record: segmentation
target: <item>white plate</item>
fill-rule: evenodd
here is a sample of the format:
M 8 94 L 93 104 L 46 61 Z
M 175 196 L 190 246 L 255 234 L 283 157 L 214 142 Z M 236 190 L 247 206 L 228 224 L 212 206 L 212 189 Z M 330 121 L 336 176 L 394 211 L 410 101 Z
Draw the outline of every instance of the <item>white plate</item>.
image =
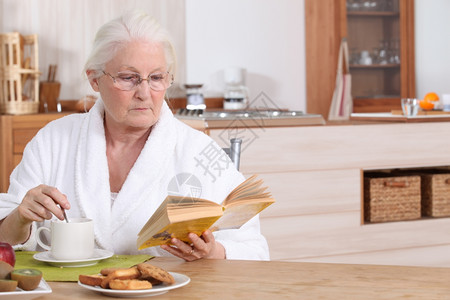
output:
M 77 283 L 82 287 L 108 296 L 117 297 L 145 297 L 154 296 L 166 293 L 167 291 L 185 286 L 190 282 L 190 278 L 185 275 L 173 272 L 168 272 L 173 276 L 175 280 L 175 284 L 169 285 L 163 284 L 154 286 L 150 289 L 140 290 L 119 290 L 105 289 L 98 286 L 91 286 L 83 284 L 79 282 Z
M 56 259 L 51 255 L 50 251 L 40 252 L 33 255 L 34 259 L 39 261 L 46 262 L 52 265 L 59 267 L 80 267 L 91 266 L 97 264 L 101 260 L 109 258 L 113 256 L 113 252 L 107 250 L 99 249 L 94 249 L 94 256 L 88 259 L 72 260 L 60 260 Z
M 29 291 L 25 291 L 21 289 L 17 288 L 16 291 L 10 292 L 0 292 L 0 299 L 18 299 L 22 300 L 27 299 L 32 299 L 40 296 L 43 294 L 51 293 L 53 291 L 44 279 L 41 279 L 41 281 L 39 285 L 36 289 Z

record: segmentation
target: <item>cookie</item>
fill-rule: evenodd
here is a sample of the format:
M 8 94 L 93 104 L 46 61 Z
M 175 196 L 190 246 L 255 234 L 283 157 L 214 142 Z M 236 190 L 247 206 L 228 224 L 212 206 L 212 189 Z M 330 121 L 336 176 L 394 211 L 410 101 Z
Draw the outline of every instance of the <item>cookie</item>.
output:
M 127 280 L 140 278 L 141 274 L 141 273 L 136 266 L 131 268 L 123 269 L 117 269 L 108 274 L 102 281 L 101 286 L 103 288 L 108 288 L 111 281 L 115 279 Z
M 162 284 L 163 282 L 159 280 L 152 277 L 149 277 L 144 279 L 147 280 L 148 281 L 154 286 Z M 141 278 L 143 279 L 145 278 L 143 278 Z
M 144 280 L 133 279 L 127 280 L 118 279 L 114 279 L 109 282 L 109 286 L 111 289 L 118 290 L 135 290 L 150 289 L 152 288 L 152 284 L 148 281 Z
M 105 268 L 101 269 L 100 274 L 107 276 L 108 275 L 113 272 L 117 270 L 121 270 L 126 269 L 128 268 L 121 268 L 112 267 L 108 268 Z
M 102 280 L 107 276 L 99 275 L 79 275 L 79 279 L 80 283 L 92 286 L 100 286 L 102 282 Z
M 172 275 L 163 269 L 159 267 L 152 265 L 148 263 L 141 263 L 137 265 L 137 267 L 141 274 L 141 279 L 153 278 L 168 284 L 172 284 L 176 282 L 175 281 Z

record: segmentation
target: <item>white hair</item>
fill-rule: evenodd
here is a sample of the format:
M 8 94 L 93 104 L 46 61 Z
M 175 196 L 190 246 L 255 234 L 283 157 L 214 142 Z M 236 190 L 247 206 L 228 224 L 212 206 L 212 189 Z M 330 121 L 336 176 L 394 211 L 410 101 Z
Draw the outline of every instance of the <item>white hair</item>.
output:
M 176 65 L 176 58 L 173 44 L 169 35 L 154 18 L 139 10 L 134 10 L 124 14 L 121 17 L 114 19 L 100 27 L 95 37 L 92 50 L 84 66 L 84 73 L 88 70 L 93 70 L 89 77 L 94 78 L 101 76 L 106 63 L 113 59 L 117 52 L 120 48 L 126 46 L 129 42 L 138 40 L 148 42 L 153 42 L 160 43 L 164 50 L 167 69 L 170 73 L 174 74 Z

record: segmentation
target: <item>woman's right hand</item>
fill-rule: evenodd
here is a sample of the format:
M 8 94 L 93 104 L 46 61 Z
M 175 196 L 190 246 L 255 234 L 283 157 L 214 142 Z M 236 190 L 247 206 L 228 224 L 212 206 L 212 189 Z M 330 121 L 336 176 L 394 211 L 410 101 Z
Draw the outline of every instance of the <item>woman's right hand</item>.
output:
M 66 209 L 70 209 L 70 205 L 66 196 L 55 187 L 45 185 L 41 184 L 27 192 L 18 208 L 19 217 L 24 224 L 30 223 L 34 221 L 40 222 L 46 220 L 50 220 L 54 214 L 59 220 L 64 220 L 63 212 L 61 208 Z

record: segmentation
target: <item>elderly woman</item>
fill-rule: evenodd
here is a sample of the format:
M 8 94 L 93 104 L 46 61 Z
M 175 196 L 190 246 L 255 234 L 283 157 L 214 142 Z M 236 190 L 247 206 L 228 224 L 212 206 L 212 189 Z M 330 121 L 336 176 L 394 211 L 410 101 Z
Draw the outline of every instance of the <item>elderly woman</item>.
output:
M 30 250 L 36 250 L 35 230 L 40 226 L 48 226 L 52 218 L 64 219 L 61 207 L 66 209 L 69 218 L 86 217 L 94 220 L 94 230 L 96 246 L 120 254 L 146 253 L 157 256 L 174 255 L 189 261 L 203 258 L 228 259 L 269 259 L 267 242 L 260 232 L 258 217 L 253 218 L 239 229 L 225 230 L 212 233 L 207 229 L 200 237 L 190 233 L 191 244 L 172 238 L 171 244 L 137 251 L 136 241 L 138 232 L 169 193 L 183 193 L 183 187 L 189 186 L 199 196 L 219 202 L 244 179 L 218 145 L 207 136 L 185 125 L 174 117 L 164 99 L 166 91 L 172 83 L 175 64 L 174 50 L 167 35 L 152 18 L 140 12 L 131 12 L 102 26 L 96 36 L 92 52 L 84 68 L 91 86 L 101 97 L 89 112 L 84 114 L 72 114 L 52 122 L 38 132 L 26 148 L 21 162 L 11 174 L 8 194 L 0 194 L 0 240 Z

